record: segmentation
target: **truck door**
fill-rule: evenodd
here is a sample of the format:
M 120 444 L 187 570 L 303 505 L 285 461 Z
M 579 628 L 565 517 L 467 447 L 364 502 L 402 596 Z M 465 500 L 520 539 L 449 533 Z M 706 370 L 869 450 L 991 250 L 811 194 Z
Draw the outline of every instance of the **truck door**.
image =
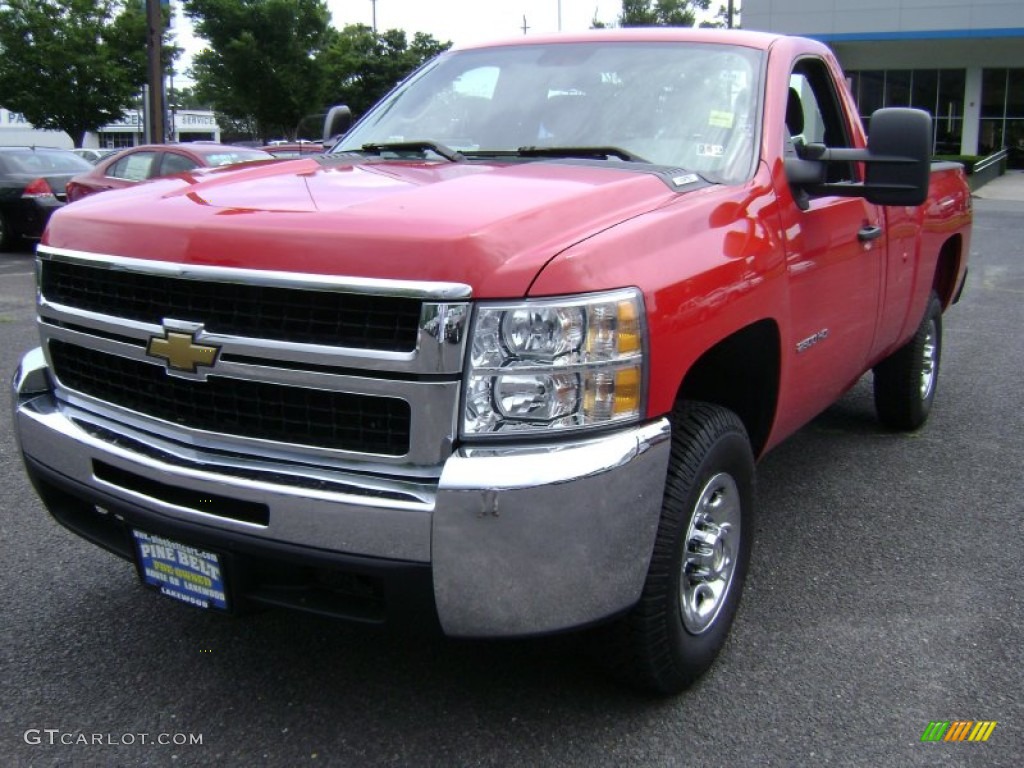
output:
M 861 375 L 868 359 L 878 319 L 880 287 L 885 251 L 883 210 L 859 197 L 811 197 L 803 210 L 796 204 L 782 206 L 790 300 L 790 333 L 785 354 L 790 357 L 788 369 L 793 375 L 786 385 L 793 409 L 808 419 L 830 404 Z M 833 78 L 825 61 L 811 57 L 798 60 L 791 73 L 786 113 L 785 152 L 798 152 L 801 143 L 820 143 L 830 147 L 852 147 L 850 128 Z M 829 182 L 856 181 L 860 170 L 855 163 L 829 164 Z

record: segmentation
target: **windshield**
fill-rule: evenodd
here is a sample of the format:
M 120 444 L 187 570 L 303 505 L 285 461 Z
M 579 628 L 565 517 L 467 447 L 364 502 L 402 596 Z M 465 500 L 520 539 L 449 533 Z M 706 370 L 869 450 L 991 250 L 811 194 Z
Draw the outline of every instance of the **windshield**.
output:
M 630 158 L 698 172 L 715 181 L 739 181 L 749 176 L 754 160 L 755 95 L 759 90 L 761 52 L 736 46 L 658 42 L 605 42 L 571 43 L 495 47 L 448 53 L 429 63 L 374 109 L 347 134 L 334 152 L 358 151 L 365 146 L 428 141 L 460 152 L 471 158 L 489 153 L 513 153 L 525 147 L 615 148 L 622 152 L 606 154 L 611 163 Z
M 273 158 L 270 154 L 261 150 L 253 149 L 235 148 L 235 149 L 220 151 L 213 153 L 204 153 L 204 158 L 207 165 L 213 167 L 234 164 L 244 162 L 260 160 L 267 160 Z

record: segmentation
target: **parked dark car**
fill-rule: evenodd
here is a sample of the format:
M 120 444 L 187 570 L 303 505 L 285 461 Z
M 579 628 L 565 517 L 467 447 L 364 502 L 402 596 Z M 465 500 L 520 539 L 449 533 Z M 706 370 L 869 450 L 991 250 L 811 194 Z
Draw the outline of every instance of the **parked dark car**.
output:
M 273 156 L 261 150 L 209 142 L 183 144 L 144 145 L 123 151 L 111 157 L 103 159 L 84 173 L 75 176 L 68 184 L 68 202 L 74 202 L 97 192 L 128 187 L 155 178 L 192 171 L 197 168 L 222 166 L 251 161 L 270 160 Z
M 53 211 L 65 204 L 67 200 L 65 192 L 68 180 L 75 175 L 93 169 L 90 163 L 67 150 L 52 148 L 22 147 L 0 147 L 0 251 L 10 249 L 22 238 L 39 239 Z

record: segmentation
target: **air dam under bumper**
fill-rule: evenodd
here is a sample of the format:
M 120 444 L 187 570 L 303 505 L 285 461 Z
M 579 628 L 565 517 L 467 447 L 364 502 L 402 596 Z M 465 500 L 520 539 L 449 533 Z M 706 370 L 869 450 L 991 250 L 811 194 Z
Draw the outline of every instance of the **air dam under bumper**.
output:
M 657 528 L 670 449 L 670 427 L 665 419 L 598 437 L 539 445 L 460 449 L 447 460 L 434 490 L 420 503 L 360 499 L 357 494 L 312 492 L 296 485 L 244 481 L 227 473 L 219 477 L 216 463 L 165 461 L 159 451 L 136 449 L 140 441 L 104 439 L 104 432 L 86 428 L 53 394 L 43 356 L 38 348 L 25 356 L 13 382 L 14 429 L 23 457 L 35 480 L 42 474 L 59 479 L 61 491 L 95 506 L 106 498 L 159 528 L 156 533 L 199 545 L 215 541 L 237 552 L 280 553 L 281 566 L 296 562 L 296 553 L 308 552 L 311 564 L 333 556 L 358 560 L 363 568 L 378 561 L 382 572 L 406 565 L 430 569 L 437 617 L 446 635 L 468 637 L 508 637 L 547 633 L 591 624 L 627 609 L 638 600 L 648 567 Z M 147 494 L 151 488 L 177 488 L 268 506 L 267 524 L 221 517 Z M 118 488 L 119 472 L 153 482 L 134 489 Z M 63 524 L 68 524 L 50 500 L 51 513 Z

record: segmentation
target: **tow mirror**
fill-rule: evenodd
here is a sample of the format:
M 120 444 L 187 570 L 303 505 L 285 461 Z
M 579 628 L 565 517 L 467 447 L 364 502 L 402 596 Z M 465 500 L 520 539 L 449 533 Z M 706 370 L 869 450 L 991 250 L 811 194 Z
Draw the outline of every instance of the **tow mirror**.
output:
M 890 108 L 876 111 L 871 120 L 868 141 L 869 158 L 866 162 L 865 195 L 869 202 L 881 205 L 894 205 L 915 206 L 924 203 L 927 198 L 931 164 L 932 124 L 930 114 L 921 110 L 902 108 Z
M 352 113 L 349 107 L 345 105 L 339 105 L 331 108 L 325 117 L 323 135 L 323 143 L 327 146 L 331 145 L 342 135 L 348 131 L 352 124 L 353 120 Z
M 871 118 L 867 149 L 830 148 L 820 144 L 798 145 L 794 153 L 787 153 L 784 162 L 787 179 L 795 189 L 798 204 L 806 208 L 808 196 L 827 196 L 862 197 L 877 205 L 918 206 L 927 200 L 930 172 L 931 116 L 925 111 L 907 108 L 885 108 L 876 111 Z M 865 182 L 861 183 L 844 182 L 824 183 L 826 163 L 859 162 L 866 166 Z

